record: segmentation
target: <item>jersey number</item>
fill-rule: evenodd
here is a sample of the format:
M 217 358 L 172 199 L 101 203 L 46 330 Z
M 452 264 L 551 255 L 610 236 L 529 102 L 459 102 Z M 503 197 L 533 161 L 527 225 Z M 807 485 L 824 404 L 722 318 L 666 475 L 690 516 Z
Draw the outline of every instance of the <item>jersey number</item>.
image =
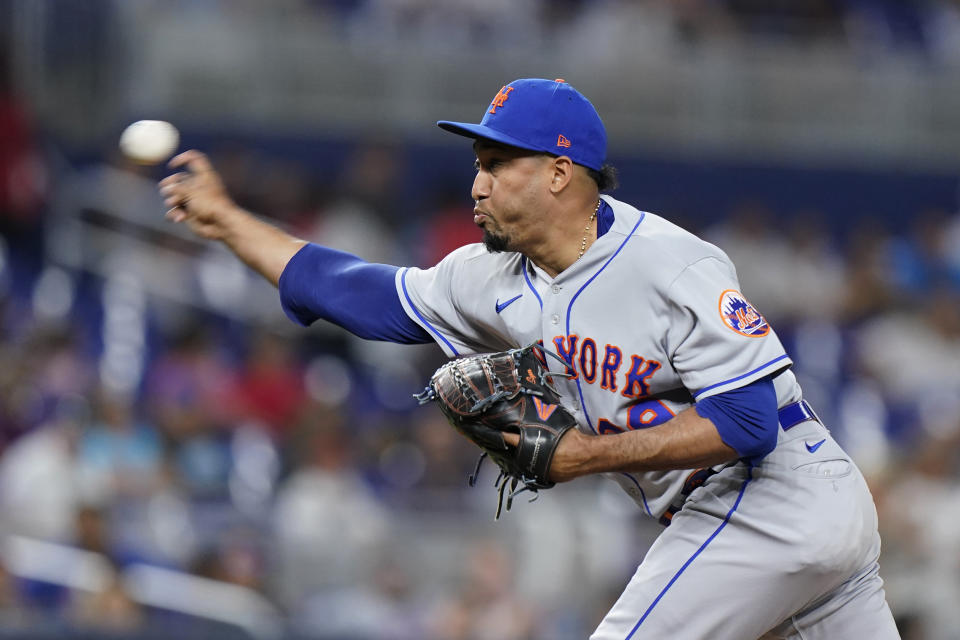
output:
M 631 406 L 627 409 L 627 425 L 630 430 L 649 428 L 666 422 L 675 415 L 668 407 L 658 400 L 647 400 Z M 599 418 L 597 432 L 601 435 L 622 433 L 625 429 L 604 418 Z

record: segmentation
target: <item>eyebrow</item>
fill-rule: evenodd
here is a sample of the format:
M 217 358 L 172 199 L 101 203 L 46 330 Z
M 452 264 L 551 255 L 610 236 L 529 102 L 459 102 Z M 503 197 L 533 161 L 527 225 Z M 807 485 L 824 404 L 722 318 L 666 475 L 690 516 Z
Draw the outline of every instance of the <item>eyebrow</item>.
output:
M 496 151 L 524 151 L 522 149 L 487 139 L 477 138 L 472 145 L 475 153 L 485 149 L 488 149 Z

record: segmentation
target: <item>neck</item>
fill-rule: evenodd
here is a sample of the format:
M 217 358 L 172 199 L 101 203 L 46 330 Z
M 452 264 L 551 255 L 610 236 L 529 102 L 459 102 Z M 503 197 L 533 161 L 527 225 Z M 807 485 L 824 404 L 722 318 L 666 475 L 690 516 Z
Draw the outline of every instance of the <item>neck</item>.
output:
M 540 250 L 527 253 L 528 258 L 545 271 L 551 277 L 555 277 L 580 259 L 597 238 L 597 218 L 601 202 L 598 198 L 587 203 L 582 204 L 569 214 L 562 218 L 563 222 L 557 225 L 557 232 Z

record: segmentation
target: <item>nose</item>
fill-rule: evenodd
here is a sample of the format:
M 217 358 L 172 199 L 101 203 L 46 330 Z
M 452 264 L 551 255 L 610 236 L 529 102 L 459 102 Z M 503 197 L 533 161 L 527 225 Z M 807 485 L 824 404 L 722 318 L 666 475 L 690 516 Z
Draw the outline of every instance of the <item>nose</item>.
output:
M 478 171 L 474 181 L 471 193 L 473 199 L 476 203 L 490 196 L 490 192 L 491 182 L 489 174 L 482 170 Z

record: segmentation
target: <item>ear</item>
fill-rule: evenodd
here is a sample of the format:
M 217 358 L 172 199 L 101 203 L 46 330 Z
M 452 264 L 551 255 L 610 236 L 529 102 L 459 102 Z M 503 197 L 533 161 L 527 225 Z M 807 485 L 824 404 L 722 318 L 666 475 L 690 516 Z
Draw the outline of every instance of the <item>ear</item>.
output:
M 551 166 L 552 176 L 550 186 L 551 193 L 557 194 L 564 190 L 573 178 L 575 166 L 571 159 L 567 156 L 560 156 L 553 159 Z

